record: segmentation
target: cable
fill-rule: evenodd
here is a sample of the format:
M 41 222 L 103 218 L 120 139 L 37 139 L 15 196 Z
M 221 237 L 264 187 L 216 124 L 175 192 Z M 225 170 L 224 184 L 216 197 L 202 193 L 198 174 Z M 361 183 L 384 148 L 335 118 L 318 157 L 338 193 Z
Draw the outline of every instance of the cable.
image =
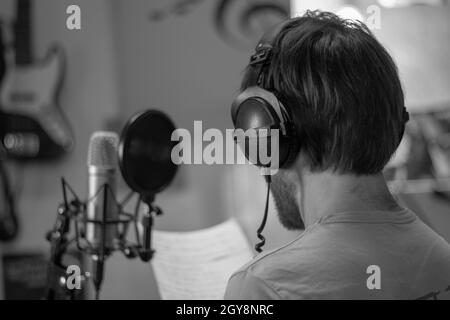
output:
M 141 240 L 139 235 L 138 218 L 140 208 L 142 200 L 142 196 L 139 196 L 138 200 L 135 207 L 134 216 L 134 226 L 136 238 L 136 242 L 139 248 L 143 247 L 142 246 Z
M 264 215 L 260 226 L 257 230 L 257 236 L 261 241 L 256 244 L 255 246 L 255 250 L 259 253 L 263 252 L 262 247 L 264 246 L 265 242 L 265 238 L 262 234 L 262 232 L 266 224 L 268 215 L 269 200 L 271 179 L 269 174 L 266 177 L 267 185 L 267 189 L 266 202 L 265 206 Z
M 18 220 L 16 210 L 16 206 L 15 195 L 12 189 L 10 181 L 5 165 L 6 157 L 4 157 L 2 148 L 0 150 L 0 180 L 2 192 L 3 193 L 0 199 L 3 198 L 4 202 L 4 206 L 5 212 L 0 212 L 0 241 L 10 241 L 14 239 L 17 235 L 19 226 L 18 225 Z

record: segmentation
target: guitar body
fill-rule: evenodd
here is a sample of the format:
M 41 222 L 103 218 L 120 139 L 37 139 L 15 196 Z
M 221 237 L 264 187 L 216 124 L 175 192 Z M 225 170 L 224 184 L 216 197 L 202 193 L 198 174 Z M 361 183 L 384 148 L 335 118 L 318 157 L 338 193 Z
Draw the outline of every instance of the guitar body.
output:
M 20 160 L 46 159 L 59 157 L 73 148 L 74 141 L 70 127 L 58 104 L 58 99 L 64 75 L 65 58 L 62 49 L 57 46 L 50 50 L 45 58 L 40 61 L 36 61 L 28 65 L 16 65 L 10 59 L 6 59 L 6 71 L 0 89 L 0 138 L 7 155 L 12 158 Z

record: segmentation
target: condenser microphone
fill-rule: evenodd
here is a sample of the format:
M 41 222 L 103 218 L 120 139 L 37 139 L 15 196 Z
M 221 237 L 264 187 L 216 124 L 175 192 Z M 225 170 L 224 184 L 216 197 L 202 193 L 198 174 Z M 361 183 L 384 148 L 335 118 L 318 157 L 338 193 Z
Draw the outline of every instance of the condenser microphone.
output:
M 115 243 L 118 238 L 118 229 L 117 224 L 110 222 L 117 221 L 119 213 L 117 205 L 115 201 L 118 135 L 113 132 L 107 132 L 99 131 L 93 133 L 90 139 L 87 161 L 88 173 L 88 197 L 86 211 L 87 222 L 86 223 L 86 238 L 90 243 L 94 252 L 95 252 L 107 255 L 114 250 Z M 97 222 L 88 222 L 94 220 Z
M 98 299 L 103 278 L 105 260 L 115 251 L 121 251 L 128 259 L 138 257 L 145 262 L 150 261 L 153 255 L 151 236 L 154 216 L 162 215 L 162 210 L 153 204 L 156 194 L 168 187 L 175 176 L 178 167 L 171 160 L 171 152 L 176 143 L 171 137 L 175 127 L 168 116 L 158 110 L 148 110 L 135 115 L 128 121 L 121 134 L 120 143 L 117 134 L 112 132 L 95 132 L 90 139 L 87 158 L 88 180 L 88 194 L 85 200 L 80 199 L 69 184 L 62 177 L 63 204 L 58 208 L 57 219 L 54 227 L 48 238 L 51 243 L 51 266 L 50 273 L 55 273 L 54 277 L 49 277 L 49 298 L 54 298 L 53 292 L 60 292 L 66 298 L 69 294 L 72 299 L 73 290 L 67 291 L 68 287 L 60 281 L 59 274 L 65 274 L 65 268 L 62 260 L 68 249 L 70 243 L 74 242 L 79 250 L 89 256 L 84 267 L 92 271 L 85 275 L 90 278 L 95 287 L 95 298 Z M 135 215 L 123 211 L 123 207 L 132 197 L 132 192 L 119 203 L 116 196 L 116 171 L 119 167 L 125 181 L 132 191 L 139 194 Z M 142 202 L 146 204 L 146 210 L 142 214 L 142 232 L 139 232 L 139 206 Z M 127 241 L 128 225 L 134 225 L 136 241 Z M 70 227 L 73 223 L 74 231 L 70 232 Z M 69 233 L 74 233 L 73 239 Z M 55 268 L 59 273 L 53 272 Z M 92 293 L 88 288 L 87 293 Z

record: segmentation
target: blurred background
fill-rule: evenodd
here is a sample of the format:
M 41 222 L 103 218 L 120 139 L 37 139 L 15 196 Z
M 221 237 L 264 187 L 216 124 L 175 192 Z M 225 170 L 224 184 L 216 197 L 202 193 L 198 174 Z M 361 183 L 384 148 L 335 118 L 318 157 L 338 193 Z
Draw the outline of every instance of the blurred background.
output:
M 1 0 L 0 6 L 4 63 L 1 69 L 1 129 L 4 150 L 15 141 L 5 133 L 12 111 L 2 93 L 10 89 L 7 74 L 10 65 L 32 65 L 42 69 L 55 62 L 54 70 L 62 70 L 63 77 L 55 77 L 58 81 L 60 113 L 43 115 L 36 112 L 28 114 L 43 123 L 59 123 L 60 129 L 54 129 L 48 124 L 48 135 L 59 143 L 45 155 L 25 160 L 2 153 L 2 186 L 3 194 L 12 194 L 20 227 L 18 235 L 10 241 L 0 242 L 2 261 L 0 283 L 0 298 L 16 298 L 28 289 L 30 298 L 35 298 L 45 274 L 45 258 L 50 248 L 44 236 L 54 222 L 57 207 L 62 201 L 60 179 L 63 175 L 81 197 L 85 196 L 87 181 L 86 157 L 90 135 L 96 130 L 110 130 L 120 132 L 127 119 L 138 111 L 153 108 L 161 110 L 169 115 L 178 127 L 193 130 L 193 120 L 203 120 L 203 128 L 231 129 L 230 104 L 238 90 L 242 74 L 251 52 L 262 33 L 278 21 L 316 9 L 335 12 L 345 17 L 364 21 L 393 56 L 399 69 L 406 97 L 406 106 L 412 115 L 404 141 L 386 171 L 392 191 L 422 219 L 450 242 L 450 59 L 450 8 L 448 0 L 303 0 L 299 1 L 241 0 L 70 0 Z M 169 188 L 157 196 L 156 203 L 164 209 L 165 214 L 155 220 L 157 230 L 186 231 L 210 227 L 232 217 L 237 218 L 252 244 L 256 241 L 255 231 L 259 224 L 264 207 L 265 185 L 257 170 L 248 166 L 214 165 L 190 165 L 181 167 L 175 180 Z M 118 254 L 108 259 L 102 295 L 103 299 L 158 299 L 159 296 L 151 266 L 136 260 L 131 261 Z M 281 245 L 298 234 L 282 229 L 271 204 L 268 225 L 265 231 L 268 249 Z M 68 17 L 67 8 L 75 3 L 80 9 L 81 29 L 69 30 L 66 25 Z M 33 74 L 25 82 L 25 86 L 36 85 L 42 90 L 46 89 L 41 77 Z M 8 196 L 1 195 L 0 218 L 10 212 Z M 127 194 L 127 186 L 121 181 L 118 194 Z M 14 42 L 14 53 L 9 49 Z

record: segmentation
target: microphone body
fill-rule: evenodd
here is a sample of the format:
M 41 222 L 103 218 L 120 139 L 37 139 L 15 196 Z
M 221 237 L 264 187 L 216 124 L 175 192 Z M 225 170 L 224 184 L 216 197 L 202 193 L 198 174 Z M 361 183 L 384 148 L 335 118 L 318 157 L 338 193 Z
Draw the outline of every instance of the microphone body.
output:
M 89 166 L 88 170 L 89 174 L 88 183 L 88 199 L 90 199 L 87 204 L 87 218 L 90 220 L 97 220 L 106 223 L 103 227 L 100 223 L 87 223 L 86 234 L 86 238 L 91 244 L 95 250 L 101 249 L 102 241 L 104 241 L 103 245 L 106 253 L 110 252 L 114 247 L 115 241 L 117 238 L 117 224 L 107 224 L 107 220 L 117 220 L 118 216 L 118 209 L 113 198 L 116 192 L 116 186 L 115 169 L 106 169 L 93 166 Z
M 95 132 L 91 137 L 88 152 L 87 164 L 88 168 L 88 195 L 86 211 L 87 220 L 86 225 L 86 239 L 91 245 L 91 262 L 93 281 L 95 287 L 96 297 L 98 300 L 101 285 L 103 280 L 104 261 L 106 256 L 113 252 L 118 238 L 118 230 L 117 223 L 112 223 L 114 219 L 117 222 L 119 215 L 119 210 L 115 200 L 118 135 L 113 132 Z
M 119 215 L 118 208 L 114 198 L 116 193 L 116 181 L 117 153 L 118 135 L 112 132 L 95 132 L 91 137 L 88 154 L 88 187 L 87 216 L 87 220 L 95 220 L 102 223 L 86 222 L 86 238 L 91 244 L 95 252 L 108 255 L 114 249 L 118 236 L 118 228 L 116 223 L 108 223 L 108 221 L 117 220 Z

